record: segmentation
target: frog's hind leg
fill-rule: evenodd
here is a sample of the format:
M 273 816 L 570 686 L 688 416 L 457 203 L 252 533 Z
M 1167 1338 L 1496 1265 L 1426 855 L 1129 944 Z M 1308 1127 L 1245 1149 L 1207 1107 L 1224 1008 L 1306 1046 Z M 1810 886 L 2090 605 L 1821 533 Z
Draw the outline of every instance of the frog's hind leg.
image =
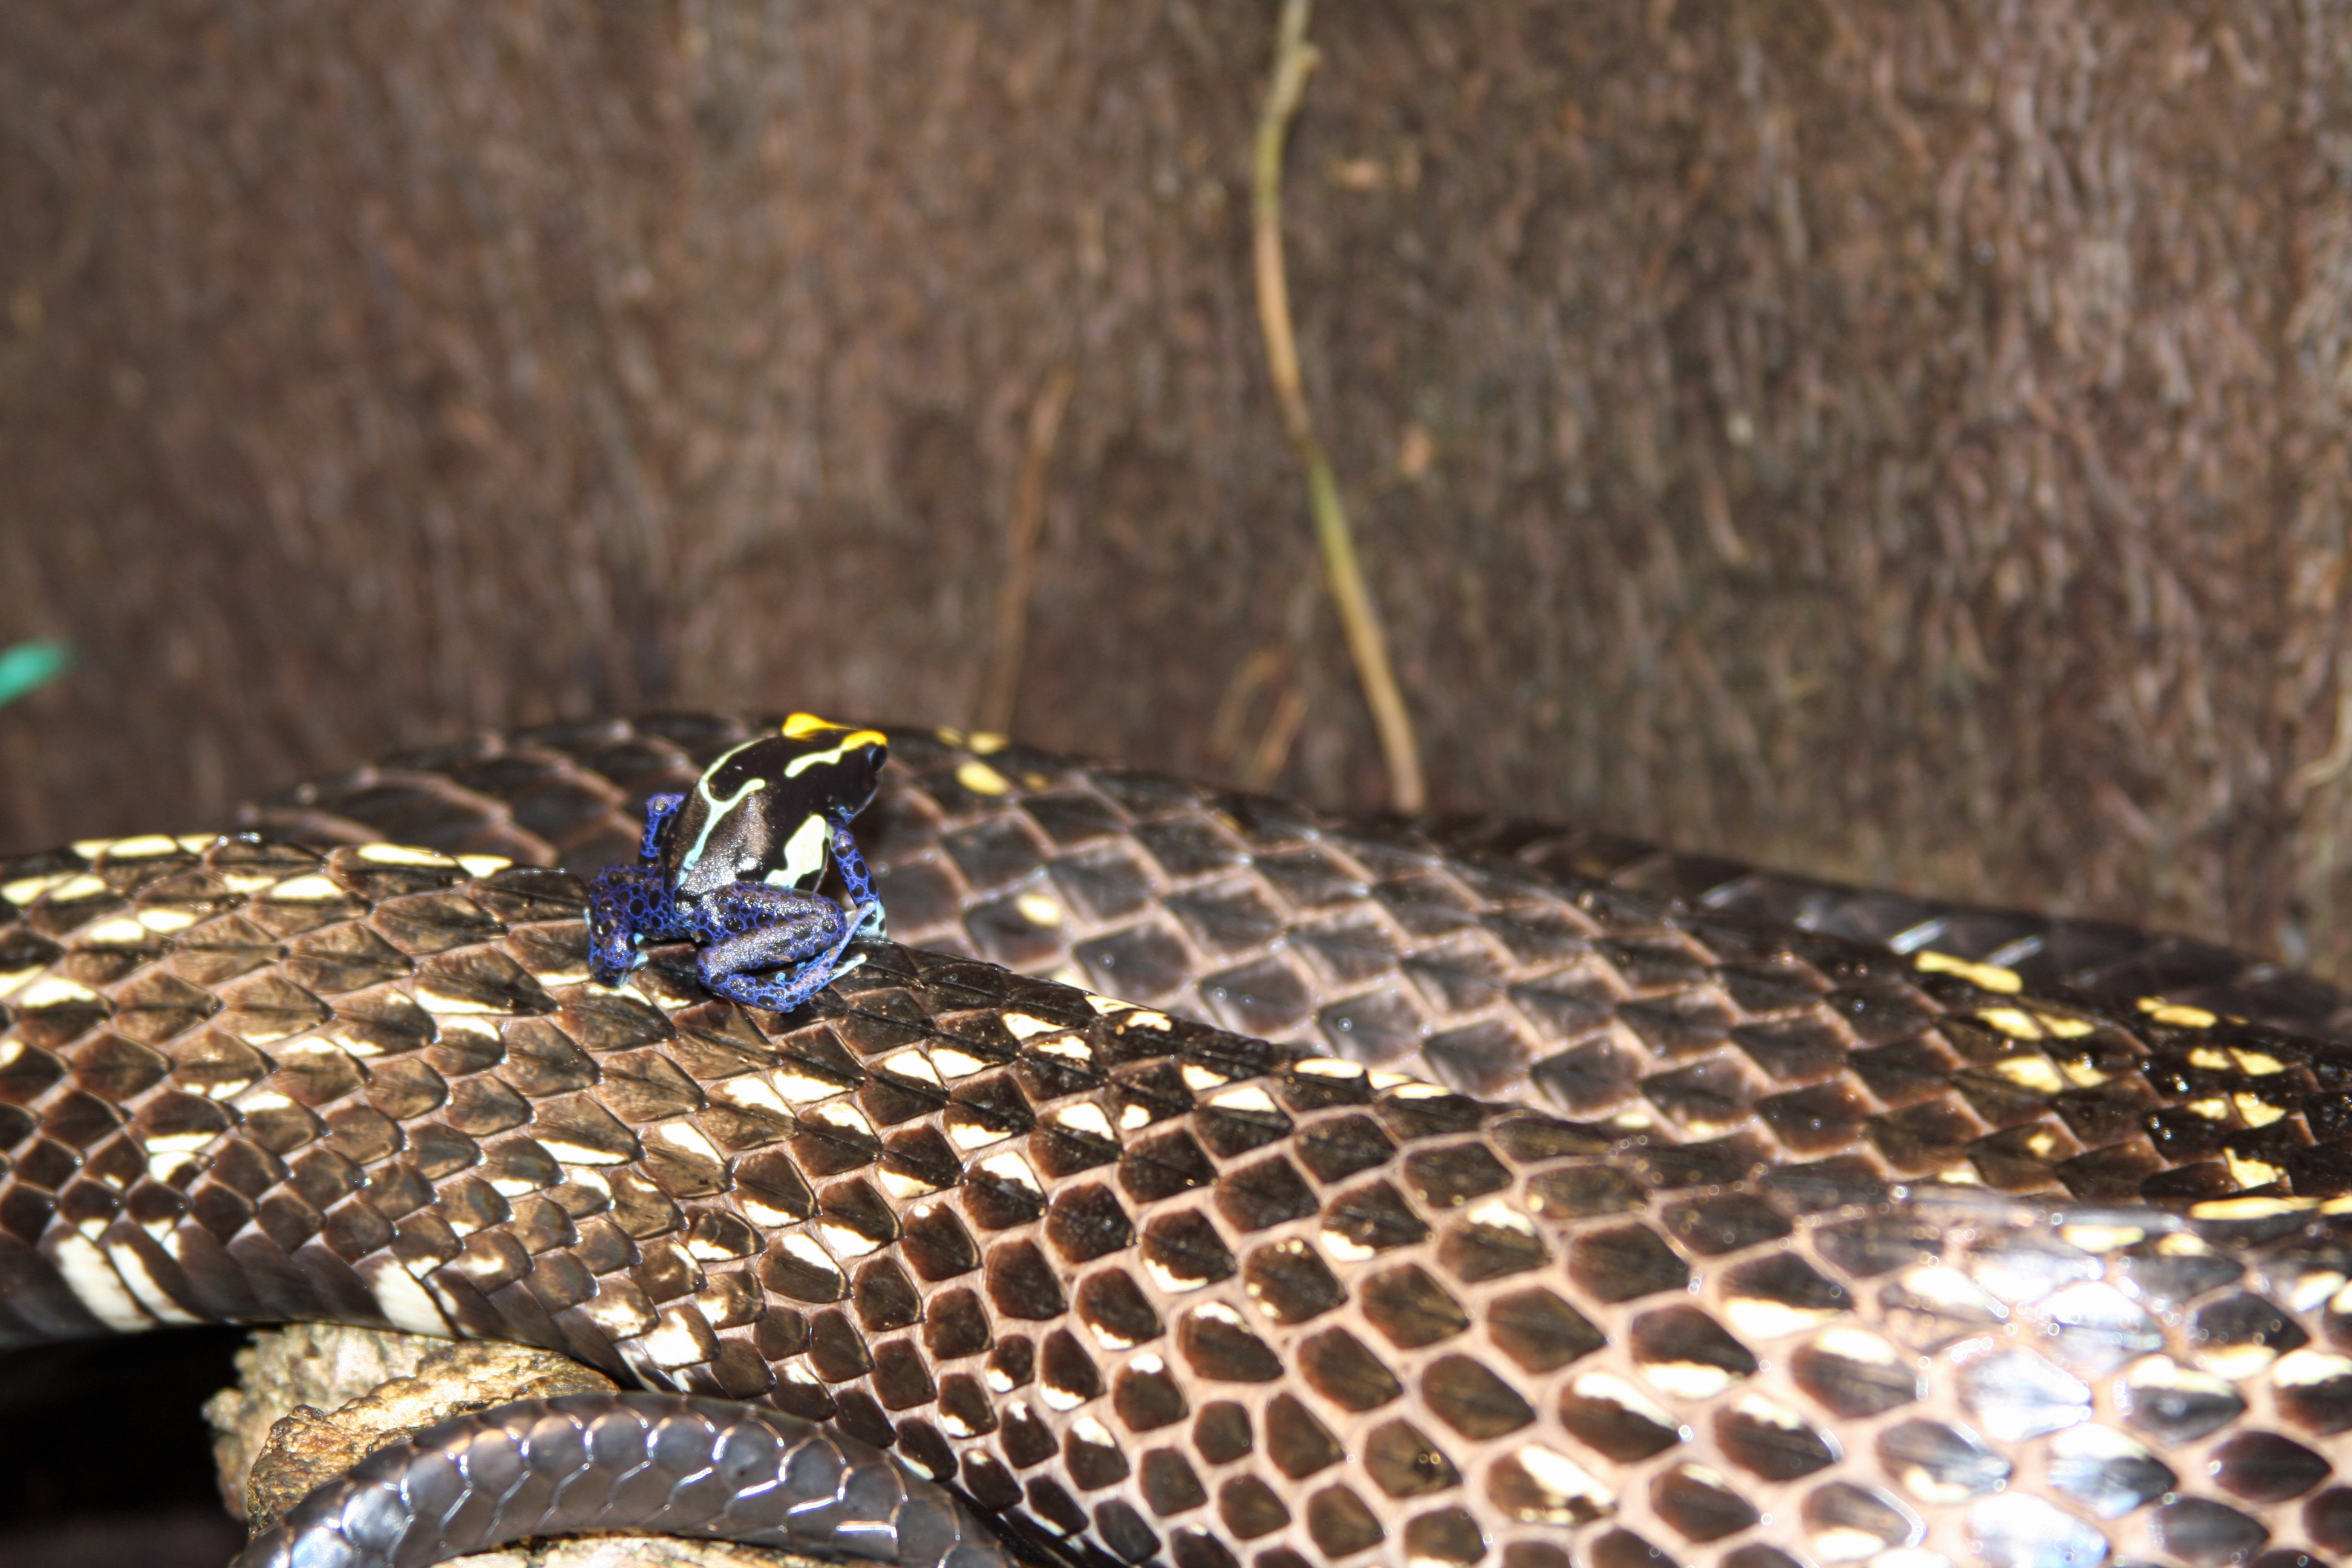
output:
M 839 960 L 859 928 L 833 900 L 791 889 L 740 882 L 712 891 L 694 912 L 695 935 L 704 944 L 698 963 L 702 983 L 714 993 L 746 1005 L 782 1011 L 795 1007 L 848 967 Z M 765 976 L 751 972 L 775 970 Z
M 636 946 L 639 939 L 673 940 L 690 934 L 678 923 L 671 897 L 657 866 L 608 867 L 596 873 L 590 883 L 589 957 L 592 974 L 603 984 L 614 984 L 642 961 Z

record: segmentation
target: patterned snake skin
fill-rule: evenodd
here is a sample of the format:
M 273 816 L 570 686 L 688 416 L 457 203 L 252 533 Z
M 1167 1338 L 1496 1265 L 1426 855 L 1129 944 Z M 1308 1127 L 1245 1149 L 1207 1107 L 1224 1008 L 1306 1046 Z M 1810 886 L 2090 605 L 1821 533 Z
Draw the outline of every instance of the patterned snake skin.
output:
M 1236 811 L 1250 819 L 1254 847 L 1285 832 L 1341 826 L 1293 806 L 1234 799 L 1201 785 L 1043 754 L 989 737 L 886 726 L 893 752 L 880 796 L 858 820 L 858 839 L 884 882 L 893 931 L 912 944 L 972 955 L 1220 1020 L 1246 1034 L 1309 1037 L 1314 999 L 1338 994 L 1314 963 L 1286 962 L 1286 891 L 1255 877 L 1219 819 Z M 2202 942 L 2118 925 L 1920 900 L 1671 852 L 1622 835 L 1491 816 L 1417 823 L 1419 840 L 1459 857 L 1503 860 L 1558 881 L 1599 882 L 1697 910 L 1748 916 L 1909 952 L 1927 949 L 2014 970 L 2029 986 L 2070 986 L 2126 1002 L 2150 994 L 2308 1034 L 2352 1036 L 2352 1000 L 2311 977 Z M 694 714 L 549 726 L 404 754 L 244 809 L 242 826 L 310 844 L 397 841 L 585 872 L 634 857 L 646 795 L 688 789 L 708 762 L 773 721 Z M 1439 1036 L 1479 1016 L 1434 993 L 1389 1000 L 1403 1033 Z M 1373 919 L 1361 934 L 1396 952 L 1412 935 Z
M 2352 1053 L 2179 1002 L 2109 1005 L 1937 950 L 1903 955 L 1593 884 L 1555 883 L 1169 782 L 893 735 L 912 780 L 862 825 L 899 934 L 1018 957 L 1244 1028 L 1236 1034 L 954 957 L 886 947 L 809 1008 L 781 1017 L 709 1000 L 673 952 L 616 993 L 586 984 L 575 879 L 380 846 L 317 852 L 249 840 L 121 840 L 0 865 L 0 1331 L 22 1339 L 183 1321 L 320 1318 L 524 1340 L 671 1387 L 824 1419 L 999 1510 L 1037 1547 L 1092 1561 L 1289 1568 L 1313 1563 L 1785 1568 L 1789 1563 L 2068 1568 L 2112 1556 L 2200 1567 L 2352 1550 L 2352 1489 L 2331 1484 L 2335 1434 L 2352 1426 L 2352 1242 L 2334 1211 L 2352 1186 Z M 656 761 L 589 774 L 545 745 L 483 746 L 268 811 L 367 823 L 360 795 L 465 805 L 439 825 L 581 853 L 554 826 L 610 818 L 694 762 L 676 735 L 609 725 L 610 751 Z

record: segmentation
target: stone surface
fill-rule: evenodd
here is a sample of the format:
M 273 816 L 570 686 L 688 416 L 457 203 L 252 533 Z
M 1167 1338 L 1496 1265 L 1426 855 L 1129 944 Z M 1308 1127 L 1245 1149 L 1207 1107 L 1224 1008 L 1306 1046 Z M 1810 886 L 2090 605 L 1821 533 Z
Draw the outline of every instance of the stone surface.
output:
M 362 1329 L 307 1324 L 257 1333 L 238 1360 L 241 1382 L 207 1403 L 223 1494 L 256 1531 L 270 1527 L 310 1489 L 376 1450 L 442 1420 L 517 1400 L 613 1389 L 605 1375 L 553 1352 L 508 1344 L 464 1343 Z M 785 1552 L 721 1542 L 636 1535 L 611 1535 L 521 1544 L 456 1560 L 449 1568 L 816 1568 L 816 1560 Z
M 523 1399 L 611 1390 L 616 1385 L 602 1373 L 552 1352 L 508 1343 L 451 1343 L 417 1336 L 316 1325 L 261 1333 L 239 1360 L 243 1381 L 208 1404 L 224 1496 L 257 1532 L 272 1525 L 310 1490 L 383 1447 L 443 1420 Z

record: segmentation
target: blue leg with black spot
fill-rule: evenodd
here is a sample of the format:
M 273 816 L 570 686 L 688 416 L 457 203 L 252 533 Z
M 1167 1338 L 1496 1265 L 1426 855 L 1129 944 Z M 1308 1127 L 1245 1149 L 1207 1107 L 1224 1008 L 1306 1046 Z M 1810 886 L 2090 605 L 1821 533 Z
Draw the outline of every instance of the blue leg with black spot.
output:
M 674 900 L 657 866 L 608 867 L 596 873 L 590 883 L 590 964 L 592 975 L 602 984 L 615 984 L 643 961 L 637 946 L 641 938 L 660 941 L 680 940 L 690 934 L 677 916 Z
M 646 803 L 645 825 L 641 837 L 640 857 L 642 861 L 652 864 L 658 857 L 657 837 L 684 804 L 685 795 L 677 792 L 651 795 Z
M 822 896 L 754 883 L 736 883 L 712 891 L 691 913 L 692 932 L 701 946 L 698 967 L 704 985 L 715 994 L 746 1005 L 784 1012 L 795 1007 L 855 963 L 844 965 L 838 961 L 858 928 L 838 904 Z M 764 970 L 778 971 L 771 976 L 751 973 Z

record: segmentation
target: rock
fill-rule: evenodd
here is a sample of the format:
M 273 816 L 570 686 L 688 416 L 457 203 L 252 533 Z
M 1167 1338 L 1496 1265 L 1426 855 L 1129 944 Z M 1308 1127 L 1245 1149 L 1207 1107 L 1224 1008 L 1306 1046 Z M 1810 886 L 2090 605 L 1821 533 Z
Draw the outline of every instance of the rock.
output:
M 256 1533 L 271 1526 L 310 1490 L 378 1449 L 445 1419 L 518 1400 L 614 1389 L 604 1374 L 553 1352 L 509 1344 L 449 1342 L 404 1334 L 316 1324 L 258 1332 L 238 1358 L 240 1384 L 206 1403 L 223 1496 Z M 456 1560 L 451 1568 L 817 1568 L 817 1560 L 767 1549 L 677 1538 L 609 1535 L 525 1543 Z

